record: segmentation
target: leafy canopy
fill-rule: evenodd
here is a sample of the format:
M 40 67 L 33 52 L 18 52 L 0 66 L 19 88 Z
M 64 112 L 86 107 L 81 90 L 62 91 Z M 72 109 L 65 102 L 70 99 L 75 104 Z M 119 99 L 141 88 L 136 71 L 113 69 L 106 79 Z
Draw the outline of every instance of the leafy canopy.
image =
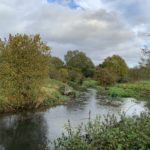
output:
M 56 68 L 59 69 L 64 67 L 64 63 L 60 58 L 56 57 L 50 57 L 50 61 L 51 65 L 52 65 Z
M 104 61 L 101 66 L 104 68 L 107 68 L 110 72 L 115 73 L 116 77 L 116 79 L 117 81 L 125 79 L 123 78 L 126 77 L 128 73 L 128 67 L 124 59 L 121 57 L 117 55 L 113 55 L 112 57 L 107 57 Z
M 93 75 L 94 71 L 94 65 L 90 58 L 86 56 L 86 54 L 77 50 L 73 51 L 68 51 L 66 55 L 65 56 L 66 65 L 70 67 L 76 68 L 80 69 L 83 74 L 85 77 L 89 77 Z
M 44 81 L 48 76 L 48 61 L 49 63 L 48 57 L 50 53 L 50 48 L 43 42 L 42 41 L 39 35 L 31 36 L 18 34 L 16 35 L 9 35 L 9 39 L 2 41 L 1 39 L 0 44 L 0 55 L 1 53 L 0 60 L 0 83 L 1 91 L 7 98 L 8 101 L 11 101 L 11 104 L 16 104 L 18 107 L 22 105 L 33 103 L 34 101 L 39 95 L 41 87 L 44 82 Z

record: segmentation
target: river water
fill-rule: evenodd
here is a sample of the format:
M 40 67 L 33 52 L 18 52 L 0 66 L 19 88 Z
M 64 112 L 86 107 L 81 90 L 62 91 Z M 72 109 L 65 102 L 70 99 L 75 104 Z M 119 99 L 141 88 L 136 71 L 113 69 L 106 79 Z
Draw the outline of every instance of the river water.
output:
M 89 111 L 91 119 L 96 117 L 96 115 L 102 116 L 108 114 L 113 114 L 118 115 L 118 113 L 123 112 L 130 116 L 135 114 L 138 115 L 142 112 L 148 110 L 144 106 L 144 102 L 138 102 L 132 98 L 126 98 L 122 99 L 121 105 L 117 106 L 108 105 L 104 105 L 101 101 L 103 101 L 103 97 L 99 95 L 94 89 L 90 89 L 85 92 L 83 92 L 79 98 L 68 103 L 69 104 L 54 107 L 42 112 L 28 112 L 19 114 L 3 115 L 0 116 L 0 150 L 42 150 L 48 142 L 53 140 L 60 136 L 63 131 L 64 133 L 64 124 L 70 120 L 71 124 L 75 126 L 79 125 L 81 122 L 86 123 L 89 117 Z

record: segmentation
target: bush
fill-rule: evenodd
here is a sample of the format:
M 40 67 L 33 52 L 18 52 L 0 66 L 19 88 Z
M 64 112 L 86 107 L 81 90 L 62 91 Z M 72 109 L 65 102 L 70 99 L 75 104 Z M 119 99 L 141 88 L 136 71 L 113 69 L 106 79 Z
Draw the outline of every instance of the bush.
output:
M 128 67 L 124 59 L 118 55 L 114 55 L 111 57 L 107 57 L 101 65 L 103 68 L 108 69 L 111 73 L 115 74 L 115 81 L 119 82 L 123 82 L 126 77 L 128 73 Z
M 134 116 L 131 118 L 123 116 L 125 115 L 120 116 L 120 121 L 117 121 L 117 117 L 107 115 L 102 123 L 99 117 L 98 117 L 93 121 L 89 121 L 87 125 L 83 126 L 84 125 L 80 125 L 78 129 L 74 130 L 71 126 L 70 121 L 66 127 L 66 129 L 68 134 L 66 135 L 64 134 L 54 142 L 54 149 L 57 150 L 110 150 L 135 150 L 139 149 L 144 150 L 148 150 L 150 147 L 150 114 L 148 114 L 144 113 L 139 116 Z
M 65 96 L 62 92 L 63 89 L 61 88 L 64 87 L 68 86 L 60 81 L 52 79 L 51 79 L 47 81 L 48 84 L 46 86 L 42 87 L 41 92 L 43 93 L 43 97 L 44 101 L 42 105 L 45 107 L 50 107 L 55 105 L 64 103 L 64 102 L 68 101 L 69 97 Z
M 114 83 L 115 83 L 115 75 L 106 68 L 97 68 L 95 74 L 95 78 L 94 76 L 95 80 L 96 80 L 100 83 L 98 84 L 105 86 L 110 85 Z
M 76 68 L 68 68 L 68 80 L 73 82 L 82 83 L 83 77 L 83 76 L 80 70 Z
M 68 70 L 66 68 L 62 68 L 59 70 L 60 80 L 61 81 L 66 83 L 68 81 L 69 75 Z
M 10 102 L 8 108 L 12 107 L 16 109 L 21 109 L 25 107 L 28 108 L 32 106 L 34 107 L 36 105 L 37 101 L 38 98 L 41 97 L 40 92 L 41 87 L 44 85 L 45 81 L 48 77 L 48 63 L 49 63 L 48 59 L 50 51 L 50 49 L 41 39 L 39 35 L 31 36 L 18 34 L 14 36 L 10 35 L 8 39 L 3 41 L 0 40 L 0 45 L 1 43 L 0 50 L 1 55 L 0 68 L 0 91 L 7 99 Z
M 91 79 L 87 79 L 83 81 L 82 86 L 86 88 L 96 88 L 98 84 L 97 81 Z
M 114 97 L 133 97 L 134 93 L 135 92 L 130 89 L 125 89 L 117 87 L 110 87 L 109 89 L 108 87 L 107 93 L 109 96 Z

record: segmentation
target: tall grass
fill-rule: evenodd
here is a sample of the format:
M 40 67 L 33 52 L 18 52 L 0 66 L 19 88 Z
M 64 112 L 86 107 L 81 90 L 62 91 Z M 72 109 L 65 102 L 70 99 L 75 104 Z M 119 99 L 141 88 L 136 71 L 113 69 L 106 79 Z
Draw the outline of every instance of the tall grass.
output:
M 42 90 L 44 98 L 44 107 L 49 107 L 59 104 L 61 104 L 68 101 L 71 98 L 69 97 L 76 96 L 77 94 L 77 92 L 71 87 L 70 87 L 66 84 L 60 81 L 52 79 L 50 79 L 49 78 L 48 83 L 44 88 L 43 86 Z M 64 91 L 67 87 L 70 91 L 70 93 L 69 93 L 70 95 L 66 95 L 65 96 Z

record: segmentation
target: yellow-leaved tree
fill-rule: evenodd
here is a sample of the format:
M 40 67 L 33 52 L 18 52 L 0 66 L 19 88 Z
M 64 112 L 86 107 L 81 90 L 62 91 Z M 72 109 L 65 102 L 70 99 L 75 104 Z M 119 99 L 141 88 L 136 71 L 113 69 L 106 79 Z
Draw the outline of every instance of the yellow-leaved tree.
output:
M 3 96 L 5 96 L 5 100 L 7 101 L 7 105 L 14 106 L 19 109 L 19 108 L 26 107 L 30 106 L 30 107 L 36 104 L 36 101 L 40 95 L 40 90 L 44 83 L 44 80 L 48 78 L 48 74 L 49 68 L 48 69 L 49 61 L 50 49 L 41 39 L 39 35 L 30 36 L 28 35 L 17 34 L 15 35 L 9 35 L 9 38 L 4 40 L 0 40 L 0 90 Z

